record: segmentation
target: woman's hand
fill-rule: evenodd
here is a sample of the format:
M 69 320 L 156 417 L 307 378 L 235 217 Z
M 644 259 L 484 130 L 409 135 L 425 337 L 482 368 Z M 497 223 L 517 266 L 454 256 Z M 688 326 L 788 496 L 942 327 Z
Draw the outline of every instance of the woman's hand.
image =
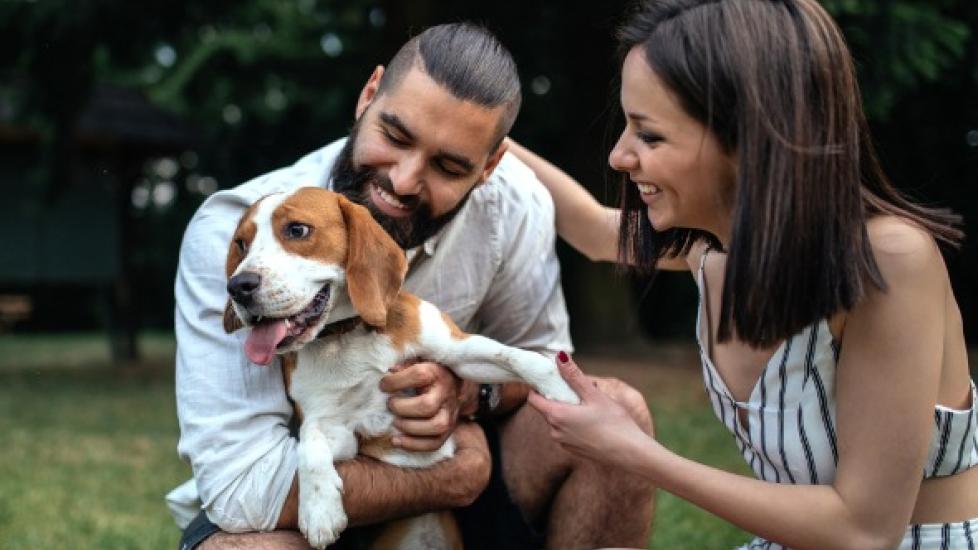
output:
M 642 430 L 633 418 L 634 412 L 630 413 L 624 406 L 611 398 L 601 389 L 602 385 L 611 382 L 586 376 L 566 353 L 561 352 L 556 361 L 562 376 L 581 398 L 581 405 L 571 405 L 548 400 L 536 392 L 531 392 L 528 402 L 542 414 L 551 427 L 551 437 L 570 452 L 598 461 L 634 470 L 644 449 L 657 445 L 649 434 Z

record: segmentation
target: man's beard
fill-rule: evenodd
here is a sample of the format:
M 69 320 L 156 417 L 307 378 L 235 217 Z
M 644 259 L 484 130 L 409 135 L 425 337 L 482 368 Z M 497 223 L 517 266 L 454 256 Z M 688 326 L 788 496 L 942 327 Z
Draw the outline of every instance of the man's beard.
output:
M 424 202 L 417 196 L 402 196 L 394 192 L 392 183 L 389 177 L 379 174 L 375 168 L 364 166 L 356 166 L 353 161 L 353 150 L 358 134 L 359 122 L 351 130 L 350 134 L 334 165 L 331 176 L 333 183 L 333 191 L 341 194 L 351 201 L 366 207 L 374 218 L 402 249 L 408 250 L 417 246 L 436 234 L 446 224 L 454 218 L 465 204 L 475 186 L 471 188 L 453 209 L 440 216 L 433 216 L 430 204 Z M 370 185 L 376 185 L 414 211 L 406 218 L 394 218 L 379 210 L 370 197 Z

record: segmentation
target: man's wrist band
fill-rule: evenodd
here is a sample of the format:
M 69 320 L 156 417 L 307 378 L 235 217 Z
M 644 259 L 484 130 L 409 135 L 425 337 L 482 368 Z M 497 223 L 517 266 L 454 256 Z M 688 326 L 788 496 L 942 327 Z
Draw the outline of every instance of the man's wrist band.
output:
M 478 407 L 476 415 L 479 418 L 488 418 L 499 406 L 501 399 L 501 384 L 480 384 L 478 394 Z

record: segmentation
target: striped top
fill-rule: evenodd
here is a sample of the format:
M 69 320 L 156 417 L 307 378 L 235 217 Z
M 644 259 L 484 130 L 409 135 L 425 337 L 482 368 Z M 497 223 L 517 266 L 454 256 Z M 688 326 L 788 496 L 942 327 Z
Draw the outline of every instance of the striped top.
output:
M 758 479 L 780 483 L 805 484 L 830 484 L 834 481 L 838 459 L 836 428 L 835 378 L 839 349 L 825 319 L 817 322 L 784 341 L 768 361 L 746 402 L 736 401 L 713 364 L 704 344 L 702 322 L 706 293 L 703 268 L 706 256 L 704 251 L 697 279 L 701 302 L 696 324 L 696 335 L 699 346 L 706 389 L 715 413 L 734 438 L 741 453 Z M 976 428 L 975 385 L 971 382 L 972 405 L 970 409 L 961 411 L 935 405 L 934 429 L 922 478 L 948 476 L 968 469 L 978 463 L 978 432 Z M 747 425 L 742 424 L 737 410 L 745 410 Z

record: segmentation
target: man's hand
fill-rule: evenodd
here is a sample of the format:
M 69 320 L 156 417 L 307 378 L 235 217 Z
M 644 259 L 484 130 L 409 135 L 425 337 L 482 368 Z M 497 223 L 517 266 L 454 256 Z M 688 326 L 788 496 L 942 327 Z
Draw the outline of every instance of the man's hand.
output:
M 393 445 L 411 451 L 432 451 L 441 447 L 454 430 L 459 415 L 472 415 L 478 407 L 478 387 L 476 383 L 459 379 L 448 368 L 433 362 L 417 362 L 396 367 L 382 379 L 380 387 L 383 391 L 394 394 L 388 399 L 388 409 L 397 416 L 393 426 L 402 433 L 393 438 Z

